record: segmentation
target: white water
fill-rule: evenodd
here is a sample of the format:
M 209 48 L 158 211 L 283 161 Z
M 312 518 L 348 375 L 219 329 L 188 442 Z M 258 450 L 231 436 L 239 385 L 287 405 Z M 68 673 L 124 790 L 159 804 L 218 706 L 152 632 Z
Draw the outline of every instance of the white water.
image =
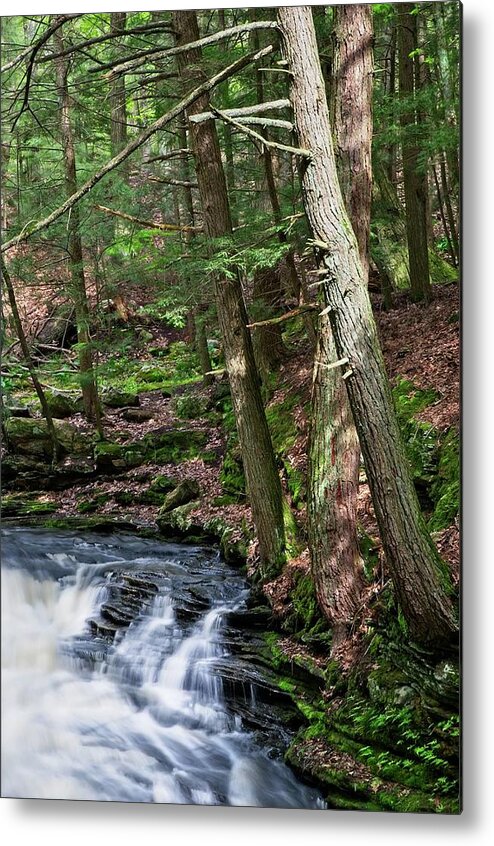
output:
M 268 756 L 225 702 L 217 660 L 227 653 L 223 635 L 224 613 L 238 605 L 246 591 L 236 575 L 236 590 L 210 557 L 190 559 L 193 575 L 209 569 L 212 575 L 206 589 L 217 588 L 218 599 L 192 627 L 177 621 L 173 585 L 191 583 L 186 552 L 172 554 L 163 546 L 162 558 L 157 550 L 139 550 L 139 569 L 160 567 L 174 577 L 164 580 L 156 597 L 126 630 L 120 630 L 111 648 L 89 636 L 86 620 L 97 613 L 108 592 L 107 574 L 124 567 L 128 572 L 137 560 L 131 549 L 99 541 L 53 535 L 51 552 L 48 538 L 26 530 L 6 530 L 7 566 L 2 567 L 2 796 L 177 803 L 247 805 L 289 807 L 323 807 L 315 792 L 302 785 L 282 762 Z M 77 644 L 89 644 L 94 660 L 89 664 L 83 661 Z

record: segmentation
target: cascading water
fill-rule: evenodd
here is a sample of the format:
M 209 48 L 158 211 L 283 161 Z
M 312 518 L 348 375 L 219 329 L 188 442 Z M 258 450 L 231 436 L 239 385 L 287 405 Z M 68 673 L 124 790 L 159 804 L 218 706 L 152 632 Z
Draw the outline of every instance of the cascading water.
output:
M 2 796 L 22 797 L 315 808 L 324 807 L 316 791 L 299 782 L 270 744 L 261 743 L 255 731 L 247 729 L 232 703 L 225 699 L 221 663 L 232 661 L 224 621 L 227 614 L 242 607 L 248 591 L 244 580 L 220 562 L 213 551 L 172 545 L 122 535 L 103 538 L 30 529 L 4 529 L 2 547 Z M 136 606 L 137 585 L 153 582 L 154 596 L 145 595 Z M 116 615 L 124 618 L 131 600 L 137 610 L 125 624 L 111 628 Z M 128 606 L 114 604 L 115 583 L 125 586 L 120 591 Z

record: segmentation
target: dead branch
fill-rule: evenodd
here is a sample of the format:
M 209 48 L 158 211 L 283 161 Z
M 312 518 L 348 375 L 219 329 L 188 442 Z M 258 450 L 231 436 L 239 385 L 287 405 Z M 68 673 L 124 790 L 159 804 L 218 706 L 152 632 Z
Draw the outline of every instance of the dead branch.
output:
M 223 112 L 215 108 L 212 108 L 212 112 L 221 119 L 235 127 L 241 132 L 263 144 L 266 147 L 280 149 L 302 157 L 312 158 L 312 155 L 310 151 L 282 144 L 274 141 L 268 140 L 260 134 L 252 130 L 235 120 L 229 117 Z
M 46 228 L 68 211 L 88 193 L 103 177 L 121 164 L 134 152 L 138 149 L 154 134 L 175 119 L 200 97 L 211 90 L 219 84 L 245 67 L 270 54 L 275 50 L 272 44 L 262 49 L 245 55 L 196 88 L 167 113 L 158 119 L 145 130 L 135 139 L 127 144 L 122 151 L 108 162 L 79 189 L 60 206 L 43 220 L 32 226 L 28 223 L 20 234 L 2 244 L 0 249 L 2 253 L 26 241 L 31 237 Z
M 185 226 L 168 223 L 162 223 L 141 219 L 123 212 L 111 209 L 107 207 L 98 204 L 94 204 L 93 208 L 113 216 L 124 219 L 143 227 L 147 229 L 154 229 L 162 231 L 175 231 L 179 232 L 186 231 L 203 231 L 197 227 Z
M 111 68 L 109 76 L 125 73 L 132 72 L 147 62 L 149 56 L 153 56 L 153 61 L 155 62 L 162 59 L 174 56 L 178 54 L 196 48 L 201 48 L 218 42 L 231 36 L 257 29 L 274 29 L 278 27 L 276 21 L 259 21 L 238 25 L 204 37 L 188 44 L 177 46 L 163 50 L 156 48 L 152 48 L 135 54 L 135 57 L 123 63 L 117 64 L 113 62 L 90 69 L 90 72 L 97 72 L 107 68 Z
M 246 325 L 249 329 L 271 325 L 279 324 L 293 318 L 310 311 L 318 310 L 319 307 L 315 304 L 306 304 L 297 308 L 278 317 L 252 323 Z

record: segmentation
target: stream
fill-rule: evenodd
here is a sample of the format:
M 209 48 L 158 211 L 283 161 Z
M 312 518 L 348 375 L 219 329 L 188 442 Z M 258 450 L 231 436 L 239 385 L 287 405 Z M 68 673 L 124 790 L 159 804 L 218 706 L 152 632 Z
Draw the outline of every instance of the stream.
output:
M 292 732 L 256 657 L 260 634 L 243 630 L 239 622 L 247 613 L 248 585 L 240 574 L 223 563 L 215 549 L 171 544 L 124 534 L 107 535 L 15 527 L 2 529 L 2 796 L 16 797 L 297 808 L 325 808 L 317 790 L 302 784 L 281 759 Z

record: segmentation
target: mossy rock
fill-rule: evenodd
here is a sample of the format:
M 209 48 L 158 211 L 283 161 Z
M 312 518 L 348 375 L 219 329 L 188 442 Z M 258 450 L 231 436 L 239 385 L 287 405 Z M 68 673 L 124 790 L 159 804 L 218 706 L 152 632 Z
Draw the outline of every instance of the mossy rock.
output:
M 200 488 L 198 483 L 194 480 L 185 479 L 176 486 L 173 490 L 166 494 L 162 505 L 159 512 L 159 518 L 169 512 L 198 498 L 200 493 Z
M 102 441 L 96 443 L 94 447 L 94 457 L 97 470 L 107 472 L 120 471 L 138 466 L 145 461 L 146 453 L 145 449 L 137 442 L 133 442 L 126 444 L 122 444 Z
M 13 495 L 11 496 L 3 496 L 1 500 L 1 514 L 2 518 L 24 517 L 35 516 L 54 513 L 58 508 L 57 502 L 41 501 L 35 498 L 26 498 L 23 496 Z
M 176 463 L 199 455 L 207 441 L 207 433 L 202 430 L 190 429 L 159 429 L 146 435 L 136 443 L 145 450 L 146 460 L 164 464 L 169 463 Z
M 53 452 L 51 440 L 46 420 L 39 418 L 25 418 L 11 417 L 4 421 L 4 430 L 6 441 L 11 452 L 43 459 L 51 459 Z M 88 452 L 88 440 L 87 435 L 83 435 L 78 429 L 66 421 L 54 420 L 54 427 L 59 444 L 66 453 L 82 454 Z
M 71 416 L 79 410 L 81 402 L 79 398 L 64 392 L 52 390 L 46 390 L 45 396 L 51 416 L 58 419 L 63 419 Z
M 101 494 L 85 499 L 80 500 L 77 505 L 77 509 L 80 514 L 94 513 L 95 512 L 110 499 L 109 494 Z
M 174 411 L 177 417 L 181 419 L 195 419 L 203 417 L 211 408 L 211 401 L 209 397 L 199 394 L 185 394 L 175 398 L 173 403 Z
M 246 491 L 246 483 L 240 449 L 236 435 L 229 438 L 225 455 L 222 464 L 219 476 L 223 492 L 227 495 L 241 497 L 245 497 Z
M 160 533 L 169 540 L 180 540 L 194 542 L 206 542 L 214 539 L 208 537 L 204 530 L 204 526 L 196 521 L 191 517 L 190 513 L 194 507 L 194 503 L 187 503 L 187 504 L 177 507 L 171 511 L 158 516 L 156 520 Z
M 439 449 L 438 472 L 431 489 L 431 495 L 435 505 L 434 512 L 429 523 L 429 529 L 434 532 L 451 526 L 459 512 L 461 488 L 460 479 L 460 446 L 459 437 L 456 431 L 450 430 L 443 439 Z
M 114 388 L 108 388 L 103 393 L 101 398 L 104 404 L 109 407 L 114 408 L 136 407 L 140 405 L 139 395 L 130 391 L 125 391 Z

